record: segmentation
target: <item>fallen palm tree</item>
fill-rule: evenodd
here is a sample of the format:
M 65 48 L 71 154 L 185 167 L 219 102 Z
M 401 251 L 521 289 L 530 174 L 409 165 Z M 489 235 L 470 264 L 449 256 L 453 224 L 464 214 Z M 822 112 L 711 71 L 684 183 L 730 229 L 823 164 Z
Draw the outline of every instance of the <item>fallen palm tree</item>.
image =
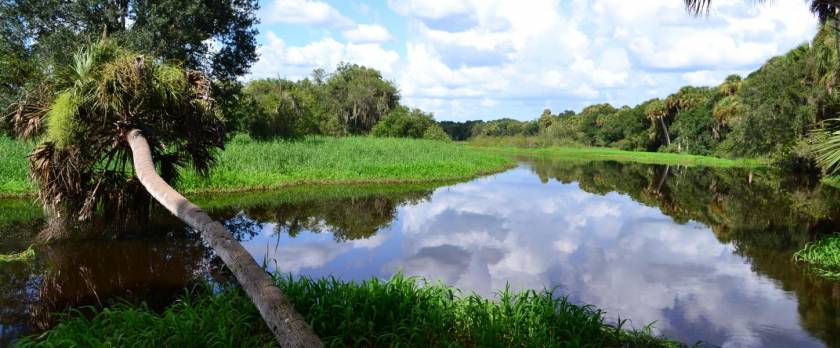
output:
M 223 147 L 224 133 L 221 120 L 210 96 L 210 83 L 203 74 L 124 50 L 107 40 L 102 40 L 75 55 L 74 65 L 58 71 L 17 105 L 12 120 L 18 134 L 25 136 L 43 134 L 42 141 L 30 155 L 30 176 L 38 187 L 38 196 L 50 218 L 50 225 L 42 235 L 45 240 L 76 237 L 83 230 L 75 227 L 91 221 L 96 214 L 106 216 L 115 223 L 138 225 L 147 222 L 154 200 L 200 233 L 203 239 L 229 268 L 254 304 L 282 347 L 305 347 L 320 346 L 320 340 L 301 316 L 297 313 L 269 275 L 225 228 L 183 197 L 168 184 L 177 182 L 180 170 L 188 166 L 200 173 L 207 173 L 214 160 L 214 152 Z

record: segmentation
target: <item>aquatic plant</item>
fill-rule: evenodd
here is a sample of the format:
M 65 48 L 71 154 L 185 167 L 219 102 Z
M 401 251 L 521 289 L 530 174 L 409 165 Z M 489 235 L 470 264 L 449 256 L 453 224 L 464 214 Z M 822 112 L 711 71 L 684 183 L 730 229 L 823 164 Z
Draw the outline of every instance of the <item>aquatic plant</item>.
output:
M 840 233 L 835 234 L 807 244 L 793 255 L 793 259 L 798 262 L 803 262 L 809 264 L 816 273 L 827 278 L 840 279 Z
M 35 252 L 33 246 L 29 246 L 26 250 L 18 253 L 6 254 L 0 254 L 0 263 L 13 262 L 19 262 L 31 260 L 35 257 Z
M 444 285 L 398 274 L 386 281 L 376 279 L 360 282 L 345 282 L 335 278 L 315 279 L 285 275 L 275 275 L 276 282 L 319 335 L 326 346 L 385 347 L 435 347 L 439 346 L 492 347 L 537 347 L 560 346 L 592 347 L 676 347 L 682 344 L 653 335 L 650 326 L 628 331 L 625 320 L 619 320 L 617 325 L 607 324 L 605 312 L 591 306 L 574 304 L 550 290 L 513 292 L 509 287 L 499 292 L 493 300 L 473 294 L 464 295 L 458 290 Z M 261 323 L 254 307 L 239 290 L 227 289 L 214 295 L 210 292 L 190 294 L 159 315 L 144 306 L 123 305 L 99 311 L 90 320 L 79 314 L 92 314 L 77 311 L 52 330 L 42 335 L 21 340 L 17 345 L 22 347 L 39 346 L 46 347 L 68 345 L 95 346 L 174 346 L 183 347 L 206 346 L 261 346 L 273 344 L 267 328 Z

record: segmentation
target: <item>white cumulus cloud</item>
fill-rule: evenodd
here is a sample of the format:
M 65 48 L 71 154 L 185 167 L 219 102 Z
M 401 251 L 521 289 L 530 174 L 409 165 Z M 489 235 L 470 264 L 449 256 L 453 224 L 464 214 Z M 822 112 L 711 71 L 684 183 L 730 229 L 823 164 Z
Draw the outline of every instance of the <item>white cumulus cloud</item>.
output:
M 389 31 L 385 27 L 378 25 L 359 24 L 355 28 L 343 31 L 342 33 L 345 38 L 352 42 L 363 43 L 380 43 L 389 41 L 392 37 Z
M 336 27 L 349 27 L 353 25 L 353 21 L 345 17 L 337 10 L 330 5 L 324 2 L 315 0 L 273 0 L 263 11 L 261 18 L 263 22 L 272 23 L 276 22 L 296 24 L 322 25 Z

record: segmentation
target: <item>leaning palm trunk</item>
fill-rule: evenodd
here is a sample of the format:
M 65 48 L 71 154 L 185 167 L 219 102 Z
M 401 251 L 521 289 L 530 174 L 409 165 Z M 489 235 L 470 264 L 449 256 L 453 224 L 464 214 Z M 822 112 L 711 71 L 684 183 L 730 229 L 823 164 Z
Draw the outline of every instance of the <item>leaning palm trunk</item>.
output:
M 128 132 L 127 141 L 132 151 L 133 162 L 136 174 L 141 183 L 151 195 L 155 199 L 168 210 L 186 223 L 200 232 L 202 237 L 232 272 L 242 287 L 258 309 L 262 317 L 282 347 L 320 347 L 321 341 L 304 319 L 293 307 L 266 271 L 262 269 L 242 246 L 219 222 L 213 220 L 197 206 L 193 204 L 171 187 L 157 174 L 148 142 L 138 129 Z
M 671 141 L 668 129 L 662 117 L 659 117 L 659 120 L 663 128 L 663 130 L 666 140 L 667 145 L 671 145 Z

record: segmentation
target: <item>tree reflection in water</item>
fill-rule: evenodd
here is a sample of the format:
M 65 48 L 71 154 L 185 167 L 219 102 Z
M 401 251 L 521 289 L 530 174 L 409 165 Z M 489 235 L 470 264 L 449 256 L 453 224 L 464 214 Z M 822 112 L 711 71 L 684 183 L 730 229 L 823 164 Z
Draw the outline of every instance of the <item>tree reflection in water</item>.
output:
M 545 160 L 535 160 L 531 169 L 545 182 L 552 179 L 564 183 L 577 182 L 581 189 L 591 193 L 602 194 L 616 192 L 628 195 L 638 202 L 657 208 L 678 222 L 683 223 L 693 220 L 708 225 L 722 243 L 733 243 L 737 253 L 749 259 L 754 271 L 779 282 L 785 290 L 793 292 L 796 296 L 802 324 L 809 332 L 822 339 L 830 346 L 840 346 L 840 282 L 827 280 L 813 275 L 792 261 L 792 253 L 820 235 L 840 231 L 840 190 L 819 184 L 818 178 L 769 170 L 695 168 L 610 162 L 569 162 Z
M 0 263 L 0 346 L 6 346 L 19 336 L 48 329 L 55 324 L 56 318 L 53 314 L 72 307 L 89 306 L 111 306 L 119 301 L 146 302 L 152 309 L 162 309 L 203 279 L 225 282 L 232 281 L 197 237 L 178 222 L 168 217 L 163 216 L 146 230 L 124 233 L 117 240 L 90 240 L 53 243 L 36 247 L 36 259 L 31 262 Z M 240 240 L 250 240 L 261 231 L 266 222 L 275 222 L 276 232 L 294 236 L 304 230 L 315 232 L 331 232 L 337 241 L 368 238 L 394 220 L 399 204 L 427 199 L 430 193 L 429 185 L 410 185 L 396 188 L 376 187 L 346 189 L 336 186 L 302 194 L 291 188 L 283 194 L 261 193 L 236 194 L 236 205 L 217 196 L 224 206 L 211 210 L 214 216 L 223 220 L 226 227 Z M 0 207 L 10 208 L 0 215 L 0 253 L 10 253 L 22 250 L 32 243 L 34 235 L 45 224 L 31 204 L 19 201 L 0 201 Z M 91 231 L 90 235 L 113 235 Z

